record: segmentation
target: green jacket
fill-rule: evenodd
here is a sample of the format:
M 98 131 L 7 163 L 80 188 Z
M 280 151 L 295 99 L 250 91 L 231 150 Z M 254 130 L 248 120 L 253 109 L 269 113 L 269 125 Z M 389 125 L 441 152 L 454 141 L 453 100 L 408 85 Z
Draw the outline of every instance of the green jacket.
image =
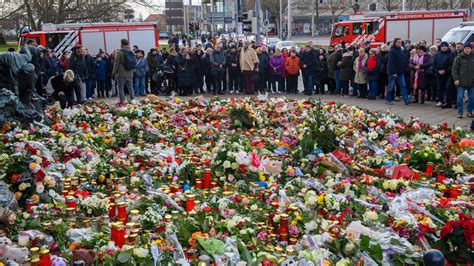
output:
M 117 77 L 129 78 L 133 78 L 133 70 L 126 70 L 123 65 L 124 63 L 124 57 L 122 51 L 122 50 L 131 51 L 131 50 L 129 46 L 125 46 L 116 53 L 116 56 L 114 64 L 113 72 L 112 74 Z
M 471 55 L 467 55 L 463 52 L 458 55 L 454 61 L 452 68 L 453 81 L 459 80 L 459 87 L 474 87 L 474 55 L 471 51 Z

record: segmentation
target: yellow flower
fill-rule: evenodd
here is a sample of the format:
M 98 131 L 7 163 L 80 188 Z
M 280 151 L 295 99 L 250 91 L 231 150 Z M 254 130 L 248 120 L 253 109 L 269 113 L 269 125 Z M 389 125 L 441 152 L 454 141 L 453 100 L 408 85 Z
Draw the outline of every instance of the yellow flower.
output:
M 401 221 L 397 221 L 394 223 L 396 227 L 400 227 L 406 225 L 407 223 L 407 221 L 405 220 L 399 220 Z
M 317 199 L 317 203 L 318 205 L 322 205 L 324 202 L 324 194 L 320 194 Z
M 295 220 L 298 221 L 302 220 L 302 219 L 301 215 L 297 212 L 294 213 L 295 217 Z
M 439 185 L 438 184 L 438 189 L 441 190 L 445 190 L 446 188 L 447 187 L 443 184 Z
M 263 172 L 259 172 L 259 178 L 258 176 L 259 181 L 263 182 L 267 180 L 266 179 Z

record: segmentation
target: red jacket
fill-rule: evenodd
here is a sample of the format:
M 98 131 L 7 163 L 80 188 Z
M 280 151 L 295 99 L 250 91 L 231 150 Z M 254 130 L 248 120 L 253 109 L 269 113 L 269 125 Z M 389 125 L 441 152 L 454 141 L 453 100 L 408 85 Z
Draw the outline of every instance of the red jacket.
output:
M 285 62 L 285 67 L 287 74 L 292 75 L 298 75 L 300 70 L 300 58 L 296 57 L 292 58 L 291 56 L 287 58 Z

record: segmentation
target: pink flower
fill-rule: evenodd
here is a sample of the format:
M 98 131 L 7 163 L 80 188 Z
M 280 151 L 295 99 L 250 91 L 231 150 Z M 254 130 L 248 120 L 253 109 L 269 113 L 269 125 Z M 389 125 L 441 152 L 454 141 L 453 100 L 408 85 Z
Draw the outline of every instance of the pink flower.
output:
M 257 168 L 260 166 L 260 161 L 258 157 L 258 156 L 254 150 L 251 155 L 252 159 L 251 160 L 252 167 L 253 166 Z
M 263 232 L 259 232 L 257 235 L 257 239 L 262 240 L 266 238 L 267 237 L 267 233 Z
M 244 205 L 248 205 L 249 204 L 249 200 L 248 199 L 244 197 L 243 199 L 242 197 L 242 204 Z
M 235 209 L 229 209 L 228 212 L 229 215 L 232 216 L 235 214 Z
M 289 232 L 292 234 L 299 234 L 299 232 L 298 228 L 294 225 L 290 225 L 289 228 Z

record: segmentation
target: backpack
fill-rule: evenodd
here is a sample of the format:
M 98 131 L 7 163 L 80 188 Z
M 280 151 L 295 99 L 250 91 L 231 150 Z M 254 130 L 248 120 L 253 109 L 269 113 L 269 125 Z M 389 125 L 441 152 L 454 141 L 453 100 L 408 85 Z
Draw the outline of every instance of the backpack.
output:
M 133 52 L 132 51 L 122 50 L 121 51 L 123 56 L 123 60 L 122 64 L 125 70 L 129 71 L 134 70 L 137 64 L 137 61 L 135 56 Z

